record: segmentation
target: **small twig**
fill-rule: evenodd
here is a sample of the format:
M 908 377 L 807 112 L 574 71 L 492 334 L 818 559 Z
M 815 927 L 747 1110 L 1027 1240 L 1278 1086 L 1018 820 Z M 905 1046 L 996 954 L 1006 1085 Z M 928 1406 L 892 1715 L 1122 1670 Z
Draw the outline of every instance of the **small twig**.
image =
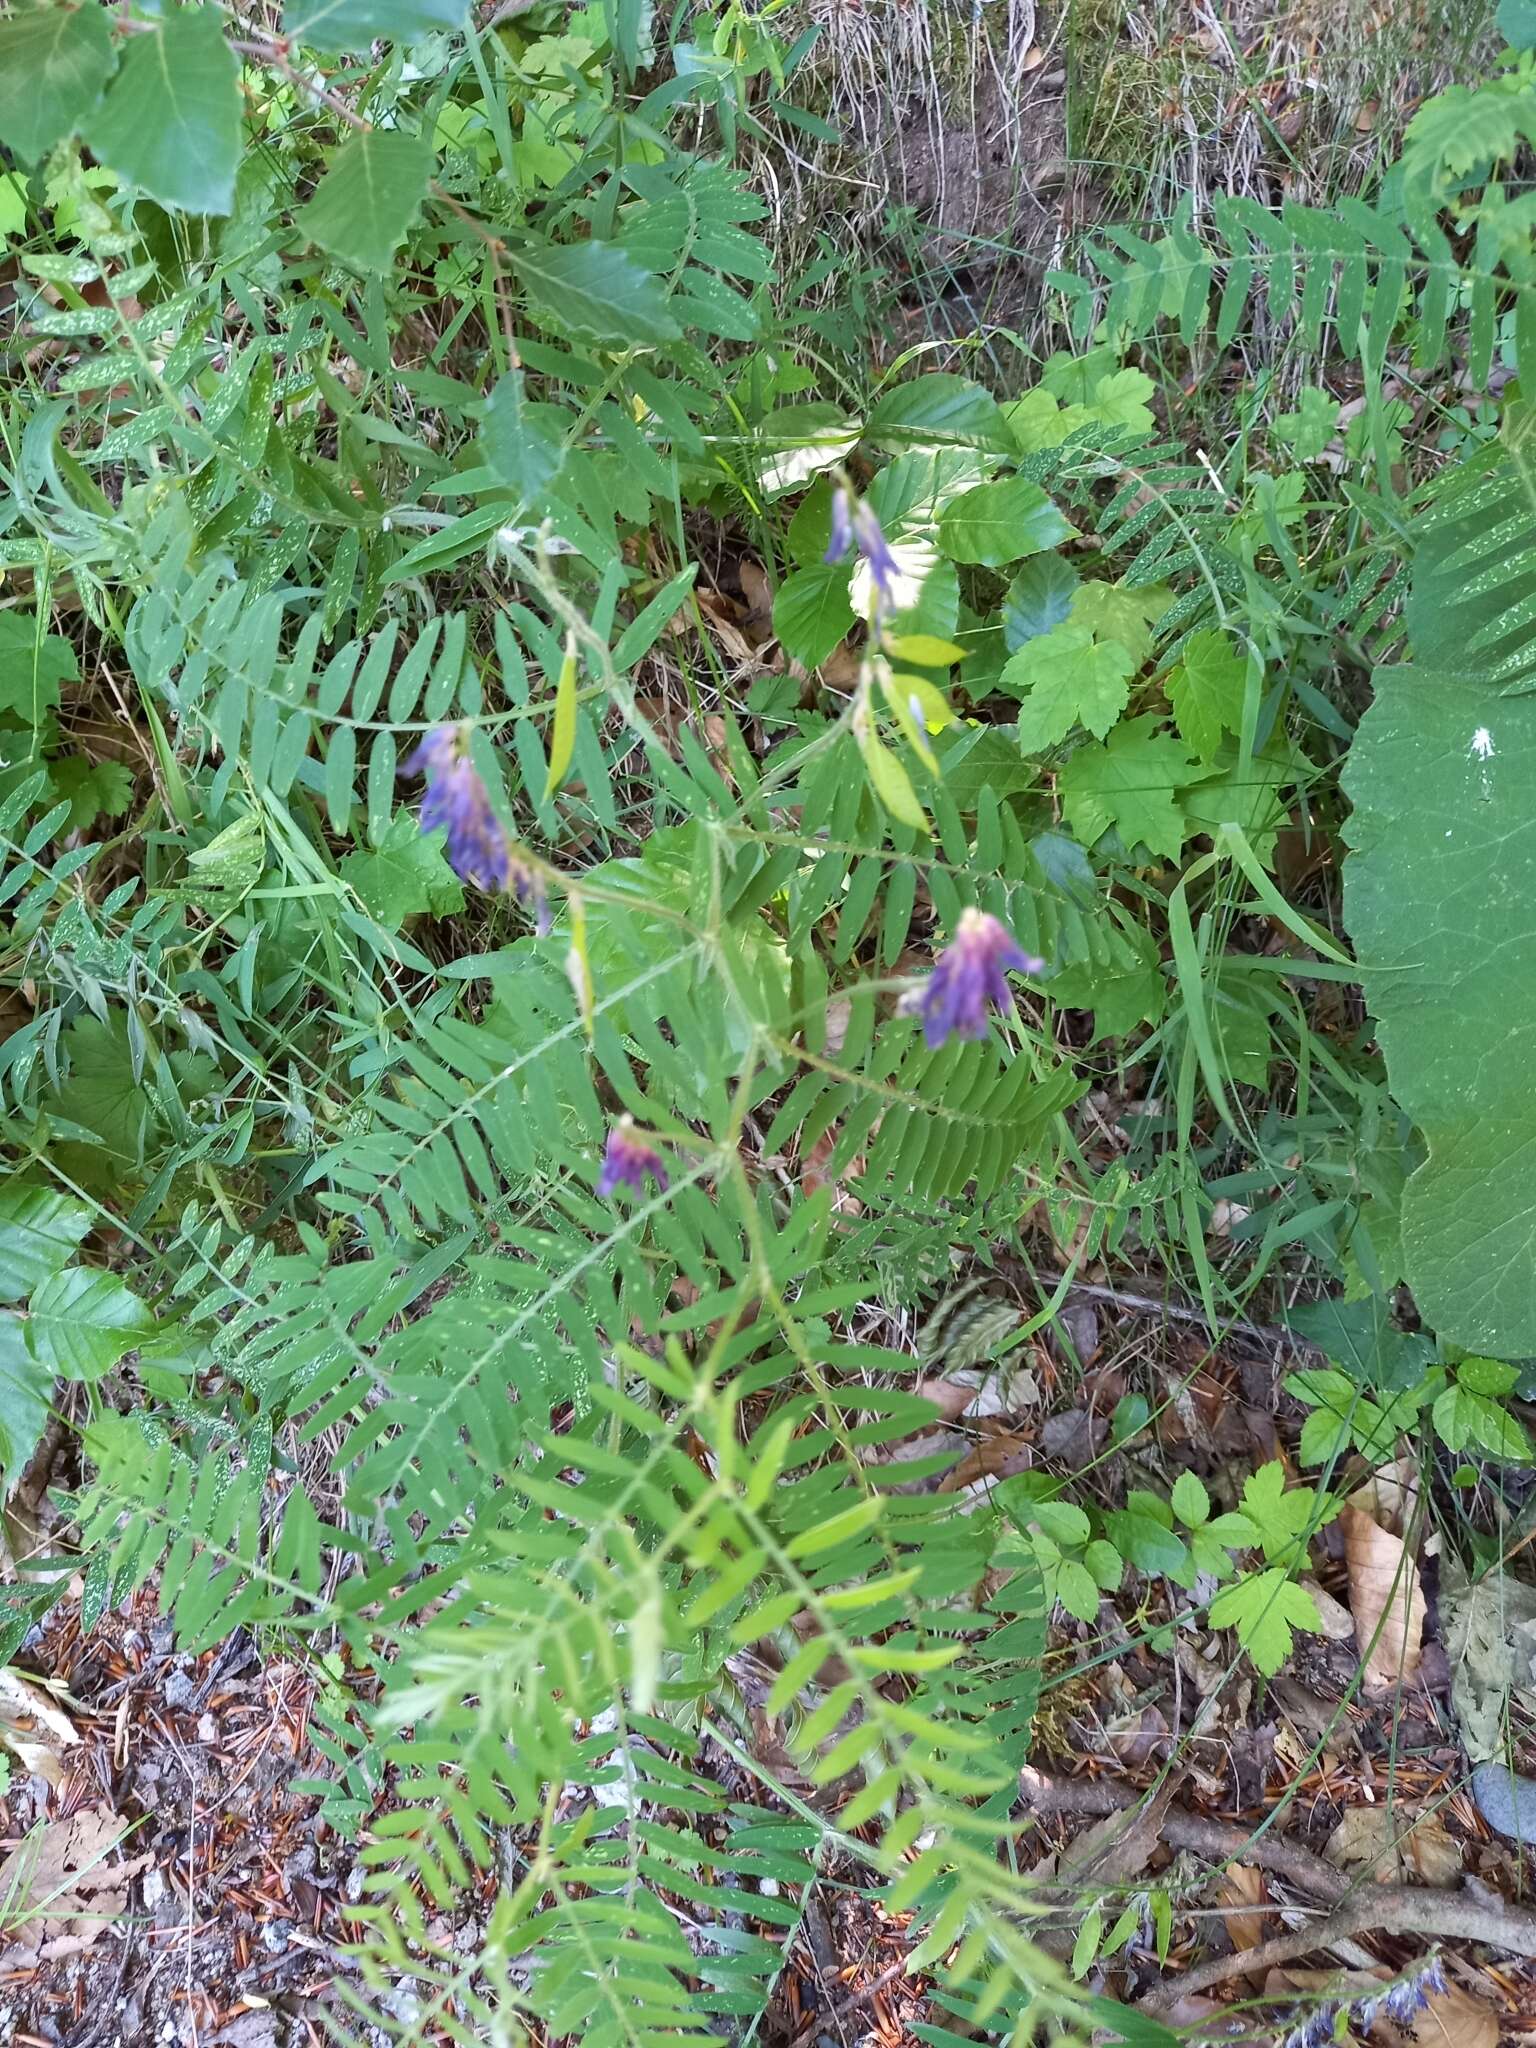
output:
M 1073 1280 L 1067 1283 L 1067 1292 L 1110 1303 L 1120 1307 L 1197 1325 L 1221 1336 L 1240 1334 L 1266 1346 L 1283 1345 L 1320 1358 L 1326 1355 L 1322 1348 L 1293 1330 L 1281 1325 L 1262 1325 L 1238 1318 L 1214 1324 L 1202 1306 L 1130 1293 L 1106 1285 Z M 1033 1273 L 1033 1284 L 1050 1292 L 1062 1284 L 1064 1276 L 1048 1273 Z
M 1489 1906 L 1465 1893 L 1440 1892 L 1421 1887 L 1394 1884 L 1367 1887 L 1311 1927 L 1208 1962 L 1153 1990 L 1137 2003 L 1153 2012 L 1238 1974 L 1248 1975 L 1286 1964 L 1305 1954 L 1335 1946 L 1357 1933 L 1402 1934 L 1477 1941 L 1515 1955 L 1536 1958 L 1536 1915 L 1513 1908 Z
M 793 2038 L 789 2048 L 804 2048 L 830 2021 L 841 2020 L 857 2008 L 873 2000 L 882 1990 L 906 1973 L 906 1958 L 902 1957 L 890 1965 L 868 1984 L 831 2004 L 827 2010 L 813 2014 Z
M 1343 1898 L 1350 1884 L 1336 1869 L 1307 1849 L 1266 1834 L 1254 1835 L 1240 1826 L 1196 1815 L 1172 1806 L 1163 1815 L 1160 1835 L 1170 1847 L 1190 1850 L 1221 1864 L 1240 1861 L 1273 1871 L 1332 1904 Z M 1104 1781 L 1049 1780 L 1034 1771 L 1021 1773 L 1021 1791 L 1034 1815 L 1104 1815 L 1135 1806 L 1143 1795 Z

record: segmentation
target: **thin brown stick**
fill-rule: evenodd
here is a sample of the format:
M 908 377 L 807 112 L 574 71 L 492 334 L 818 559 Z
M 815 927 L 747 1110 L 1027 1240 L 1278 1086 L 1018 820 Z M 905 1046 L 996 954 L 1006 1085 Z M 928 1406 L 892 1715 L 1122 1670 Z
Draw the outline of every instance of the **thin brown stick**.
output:
M 1350 1888 L 1348 1879 L 1313 1852 L 1265 1833 L 1256 1836 L 1241 1826 L 1196 1815 L 1172 1806 L 1164 1814 L 1160 1831 L 1163 1842 L 1208 1857 L 1215 1863 L 1245 1862 L 1277 1873 L 1331 1904 L 1338 1902 Z M 1031 1770 L 1021 1774 L 1021 1791 L 1032 1812 L 1038 1816 L 1061 1815 L 1101 1816 L 1133 1807 L 1143 1795 L 1104 1781 L 1049 1780 Z
M 1518 1956 L 1536 1957 L 1536 1915 L 1513 1908 L 1488 1905 L 1464 1893 L 1439 1892 L 1420 1887 L 1394 1884 L 1368 1887 L 1340 1905 L 1312 1927 L 1209 1962 L 1180 1974 L 1175 1981 L 1155 1989 L 1138 2002 L 1142 2008 L 1154 2012 L 1239 1974 L 1247 1975 L 1281 1966 L 1307 1954 L 1326 1949 L 1359 1933 L 1404 1934 L 1480 1942 Z

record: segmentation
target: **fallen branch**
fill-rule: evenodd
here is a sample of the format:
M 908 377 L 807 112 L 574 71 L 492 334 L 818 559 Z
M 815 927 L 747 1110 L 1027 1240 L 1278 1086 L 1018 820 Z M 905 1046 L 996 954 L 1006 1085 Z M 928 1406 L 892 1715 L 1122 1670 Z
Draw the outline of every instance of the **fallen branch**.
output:
M 1213 1820 L 1171 1806 L 1163 1815 L 1160 1838 L 1170 1846 L 1210 1857 L 1214 1863 L 1245 1862 L 1277 1873 L 1332 1904 L 1342 1899 L 1350 1888 L 1348 1879 L 1323 1859 L 1304 1848 L 1265 1834 L 1255 1835 L 1237 1825 Z M 1050 1780 L 1029 1769 L 1021 1773 L 1021 1793 L 1035 1815 L 1103 1816 L 1139 1804 L 1142 1794 L 1101 1781 Z
M 1304 1955 L 1333 1946 L 1357 1934 L 1403 1934 L 1476 1941 L 1518 1956 L 1536 1957 L 1536 1915 L 1513 1908 L 1493 1906 L 1469 1895 L 1394 1884 L 1369 1887 L 1341 1904 L 1312 1927 L 1203 1964 L 1145 1995 L 1137 2004 L 1154 2012 L 1185 1996 L 1197 1994 L 1237 1974 L 1248 1975 L 1284 1965 Z

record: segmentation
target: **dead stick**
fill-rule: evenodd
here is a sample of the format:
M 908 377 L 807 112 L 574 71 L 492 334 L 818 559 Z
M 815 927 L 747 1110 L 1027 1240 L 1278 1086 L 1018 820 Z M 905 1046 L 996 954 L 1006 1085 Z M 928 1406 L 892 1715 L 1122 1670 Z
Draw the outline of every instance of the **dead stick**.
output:
M 1287 1964 L 1298 1957 L 1328 1948 L 1360 1933 L 1405 1934 L 1476 1941 L 1525 1957 L 1536 1957 L 1536 1915 L 1516 1909 L 1489 1906 L 1469 1896 L 1395 1884 L 1371 1887 L 1336 1907 L 1327 1917 L 1300 1933 L 1279 1937 L 1232 1956 L 1221 1957 L 1181 1974 L 1173 1983 L 1157 1988 L 1139 2001 L 1140 2006 L 1153 2012 L 1238 1974 L 1247 1975 Z
M 1322 1859 L 1302 1847 L 1265 1834 L 1255 1836 L 1240 1826 L 1210 1819 L 1172 1807 L 1164 1814 L 1160 1834 L 1169 1847 L 1187 1849 L 1221 1863 L 1240 1861 L 1273 1871 L 1334 1904 L 1349 1890 L 1349 1880 Z M 1021 1773 L 1021 1790 L 1034 1815 L 1062 1815 L 1101 1816 L 1133 1807 L 1143 1795 L 1102 1781 L 1050 1780 L 1031 1770 Z

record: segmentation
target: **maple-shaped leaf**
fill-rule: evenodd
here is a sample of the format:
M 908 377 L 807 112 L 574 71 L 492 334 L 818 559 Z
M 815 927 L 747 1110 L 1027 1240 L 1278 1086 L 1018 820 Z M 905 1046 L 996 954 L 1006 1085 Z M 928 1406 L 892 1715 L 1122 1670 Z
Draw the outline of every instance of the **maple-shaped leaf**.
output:
M 1182 802 L 1190 834 L 1205 833 L 1214 838 L 1224 823 L 1238 824 L 1261 861 L 1269 864 L 1288 811 L 1284 793 L 1307 773 L 1307 762 L 1284 741 L 1278 739 L 1252 757 L 1245 770 L 1240 768 L 1237 743 L 1225 740 L 1215 756 L 1214 772 L 1203 776 Z
M 423 833 L 410 813 L 400 812 L 392 819 L 377 849 L 350 853 L 340 863 L 339 872 L 377 923 L 390 932 L 398 932 L 408 916 L 427 911 L 437 916 L 464 909 L 463 890 L 441 851 L 446 834 L 440 831 Z
M 1185 644 L 1180 664 L 1166 677 L 1165 688 L 1180 734 L 1202 762 L 1213 762 L 1224 734 L 1240 731 L 1247 667 L 1245 658 L 1233 648 L 1226 634 L 1215 629 L 1192 634 Z
M 999 680 L 1004 687 L 1025 687 L 1029 691 L 1019 710 L 1018 735 L 1023 753 L 1038 753 L 1060 742 L 1079 721 L 1098 738 L 1103 738 L 1124 710 L 1135 665 L 1129 652 L 1115 640 L 1096 641 L 1088 627 L 1067 621 L 1028 642 L 1004 664 Z
M 59 797 L 70 802 L 71 810 L 63 831 L 83 830 L 102 816 L 117 817 L 127 809 L 133 795 L 133 775 L 124 763 L 113 760 L 90 762 L 79 756 L 64 756 L 51 763 L 52 778 Z
M 1129 654 L 1135 667 L 1140 668 L 1151 656 L 1153 644 L 1153 627 L 1172 602 L 1172 592 L 1164 585 L 1130 588 L 1104 581 L 1085 581 L 1074 591 L 1069 616 L 1073 625 L 1087 626 L 1098 640 L 1118 642 Z
M 1245 1481 L 1241 1505 L 1243 1515 L 1257 1530 L 1267 1560 L 1293 1562 L 1314 1533 L 1337 1514 L 1339 1506 L 1309 1487 L 1288 1488 L 1285 1467 L 1277 1458 L 1256 1469 Z
M 35 728 L 46 713 L 59 707 L 61 683 L 79 680 L 78 666 L 71 644 L 61 636 L 39 632 L 36 616 L 22 611 L 0 611 L 0 710 L 12 712 Z
M 1198 766 L 1179 742 L 1160 732 L 1157 717 L 1147 714 L 1120 724 L 1104 744 L 1090 743 L 1079 749 L 1064 766 L 1057 781 L 1064 814 L 1081 841 L 1091 847 L 1114 825 L 1128 850 L 1140 845 L 1175 860 L 1189 831 L 1176 797 L 1198 774 Z
M 1291 1652 L 1294 1629 L 1320 1634 L 1322 1623 L 1314 1599 L 1281 1568 L 1275 1567 L 1237 1581 L 1216 1595 L 1209 1610 L 1212 1626 L 1235 1628 L 1240 1644 L 1263 1674 L 1275 1675 Z

